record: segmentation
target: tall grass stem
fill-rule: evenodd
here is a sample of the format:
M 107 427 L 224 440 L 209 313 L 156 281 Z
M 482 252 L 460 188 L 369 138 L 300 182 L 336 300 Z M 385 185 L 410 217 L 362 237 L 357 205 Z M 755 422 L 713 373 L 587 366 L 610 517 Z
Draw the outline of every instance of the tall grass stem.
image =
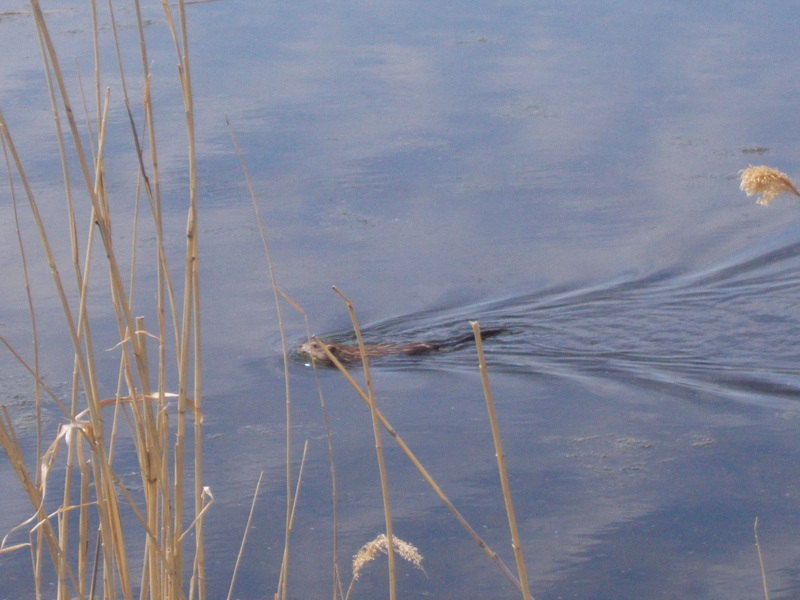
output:
M 396 567 L 394 547 L 394 541 L 390 499 L 388 485 L 388 477 L 383 452 L 378 415 L 369 363 L 362 336 L 353 304 L 343 293 L 334 286 L 333 291 L 345 301 L 357 339 L 367 391 L 367 403 L 370 410 L 373 433 L 377 458 L 379 469 L 387 543 L 387 554 L 389 574 L 389 600 L 396 600 Z
M 494 443 L 503 496 L 512 539 L 512 544 L 524 600 L 534 600 L 529 590 L 527 573 L 523 557 L 520 539 L 513 505 L 504 452 L 495 410 L 482 343 L 482 339 L 479 322 L 470 321 L 473 330 L 479 362 L 479 367 Z
M 500 558 L 477 533 L 464 518 L 402 438 L 376 407 L 376 415 L 381 424 L 406 455 L 428 484 L 442 501 L 457 521 L 473 540 L 484 552 L 507 579 L 522 593 L 522 588 L 519 580 Z M 312 337 L 329 360 L 343 376 L 365 403 L 370 404 L 368 395 L 355 380 L 346 368 L 330 350 L 326 344 L 316 337 Z

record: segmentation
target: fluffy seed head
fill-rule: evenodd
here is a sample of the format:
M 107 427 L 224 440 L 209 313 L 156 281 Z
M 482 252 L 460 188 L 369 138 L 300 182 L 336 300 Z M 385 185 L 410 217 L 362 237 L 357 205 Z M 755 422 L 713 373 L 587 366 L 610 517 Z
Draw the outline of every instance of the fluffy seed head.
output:
M 767 205 L 777 194 L 788 192 L 800 197 L 800 193 L 795 187 L 789 179 L 787 175 L 773 168 L 765 166 L 750 166 L 738 172 L 741 178 L 740 189 L 746 192 L 748 196 L 758 194 L 761 196 L 756 202 L 760 204 Z
M 385 534 L 379 534 L 375 539 L 365 544 L 353 558 L 353 579 L 357 580 L 363 567 L 369 562 L 375 559 L 379 552 L 384 554 L 388 554 L 388 540 Z M 416 567 L 424 572 L 424 569 L 421 564 L 423 559 L 417 548 L 393 535 L 393 548 L 396 553 Z

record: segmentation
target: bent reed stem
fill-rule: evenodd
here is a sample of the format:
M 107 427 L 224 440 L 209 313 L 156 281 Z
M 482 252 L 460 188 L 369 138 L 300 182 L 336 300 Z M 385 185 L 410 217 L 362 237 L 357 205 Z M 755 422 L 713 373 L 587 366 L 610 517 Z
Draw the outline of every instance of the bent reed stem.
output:
M 522 593 L 522 588 L 520 582 L 502 560 L 475 531 L 461 514 L 397 432 L 376 406 L 375 413 L 377 418 L 422 476 L 458 522 L 473 540 L 477 544 L 507 579 Z M 312 340 L 316 341 L 329 359 L 365 403 L 369 404 L 369 396 L 355 380 L 345 367 L 318 337 L 312 335 Z
M 352 324 L 357 338 L 367 391 L 367 403 L 370 410 L 372 427 L 379 470 L 384 513 L 384 519 L 386 531 L 386 551 L 388 560 L 389 578 L 389 600 L 396 600 L 396 570 L 393 529 L 391 511 L 391 506 L 388 487 L 388 477 L 383 454 L 378 415 L 368 358 L 353 304 L 343 293 L 334 286 L 333 291 L 345 301 Z

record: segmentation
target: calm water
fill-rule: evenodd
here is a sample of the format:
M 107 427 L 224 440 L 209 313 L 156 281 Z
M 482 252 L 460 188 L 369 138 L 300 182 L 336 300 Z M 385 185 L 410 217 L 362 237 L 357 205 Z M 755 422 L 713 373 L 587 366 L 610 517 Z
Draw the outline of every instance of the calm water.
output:
M 345 332 L 349 323 L 345 307 L 329 288 L 335 284 L 351 298 L 372 342 L 441 339 L 469 332 L 468 319 L 508 332 L 485 343 L 533 593 L 539 599 L 755 598 L 763 594 L 752 528 L 757 515 L 772 598 L 796 598 L 800 592 L 800 488 L 797 465 L 800 424 L 800 231 L 797 200 L 783 197 L 764 209 L 738 190 L 737 171 L 749 164 L 769 164 L 800 178 L 800 142 L 796 114 L 800 52 L 794 5 L 774 3 L 501 2 L 286 3 L 224 0 L 189 7 L 200 158 L 206 407 L 206 476 L 217 501 L 209 521 L 209 597 L 224 597 L 258 473 L 267 473 L 237 589 L 239 598 L 260 598 L 275 592 L 282 548 L 284 404 L 280 344 L 263 255 L 246 189 L 225 128 L 228 113 L 261 201 L 280 287 L 307 311 L 314 333 Z M 513 562 L 474 353 L 467 349 L 425 357 L 397 357 L 374 362 L 375 384 L 382 410 L 472 525 L 509 565 Z M 458 526 L 402 454 L 386 441 L 396 534 L 421 549 L 427 575 L 402 565 L 400 584 L 403 597 L 514 598 L 519 596 Z M 67 248 L 58 162 L 36 39 L 27 15 L 0 17 L 0 107 L 19 143 L 59 247 Z M 309 453 L 297 515 L 290 575 L 291 597 L 323 597 L 330 592 L 331 534 L 330 473 L 315 380 L 309 367 L 292 363 L 296 457 L 307 438 Z M 342 563 L 384 527 L 368 411 L 336 372 L 320 373 L 333 430 L 340 503 Z M 181 251 L 185 199 L 184 140 L 172 49 L 157 2 L 145 10 L 156 86 L 162 168 L 176 255 Z M 109 176 L 124 248 L 135 178 L 111 43 L 104 41 L 102 72 L 112 94 L 111 140 Z M 23 348 L 29 342 L 10 204 L 2 191 L 0 207 L 0 275 L 4 287 L 0 332 Z M 71 366 L 43 263 L 33 268 L 45 339 L 44 371 L 54 385 L 71 380 Z M 65 65 L 76 59 L 86 81 L 92 68 L 90 13 L 80 6 L 47 15 Z M 0 533 L 30 514 L 8 462 L 0 461 Z M 3 400 L 23 424 L 30 407 L 21 370 L 8 356 L 0 359 Z M 1 598 L 32 597 L 23 554 L 0 557 Z M 385 562 L 377 562 L 358 581 L 357 597 L 386 596 Z M 115 7 L 130 70 L 138 67 L 132 9 Z M 287 326 L 292 344 L 304 338 L 302 318 L 289 312 Z M 114 392 L 116 357 L 110 351 L 107 387 Z M 99 313 L 98 338 L 109 332 Z

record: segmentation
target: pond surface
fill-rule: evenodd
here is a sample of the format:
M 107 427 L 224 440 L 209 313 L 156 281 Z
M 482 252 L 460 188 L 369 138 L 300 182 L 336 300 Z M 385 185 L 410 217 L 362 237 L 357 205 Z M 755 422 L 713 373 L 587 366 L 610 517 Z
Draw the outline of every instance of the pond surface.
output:
M 199 145 L 207 479 L 217 501 L 208 523 L 209 598 L 225 596 L 258 474 L 265 478 L 235 597 L 264 598 L 276 589 L 283 542 L 284 387 L 280 340 L 258 229 L 223 117 L 229 115 L 259 198 L 280 288 L 305 309 L 315 334 L 350 331 L 346 307 L 329 289 L 334 284 L 354 302 L 367 339 L 376 343 L 451 339 L 469 333 L 469 319 L 505 332 L 484 342 L 533 594 L 537 599 L 751 599 L 764 595 L 752 528 L 756 516 L 772 599 L 800 595 L 800 403 L 800 206 L 789 196 L 760 207 L 738 190 L 738 170 L 762 162 L 800 177 L 800 134 L 797 116 L 800 46 L 792 4 L 735 2 L 649 3 L 606 0 L 554 2 L 369 2 L 356 4 L 225 0 L 188 6 Z M 380 408 L 474 528 L 509 566 L 514 563 L 473 347 L 424 356 L 395 356 L 372 362 Z M 462 530 L 400 451 L 385 438 L 396 535 L 420 548 L 426 573 L 400 565 L 402 597 L 513 598 L 520 596 Z M 324 597 L 331 589 L 330 467 L 314 372 L 298 360 L 290 365 L 296 462 L 304 439 L 310 443 L 296 518 L 289 586 L 293 598 Z M 0 104 L 56 229 L 62 204 L 58 160 L 34 30 L 26 14 L 0 17 Z M 380 486 L 368 411 L 337 372 L 321 369 L 320 378 L 331 423 L 339 493 L 340 557 L 346 575 L 350 556 L 383 529 Z M 180 99 L 164 17 L 157 3 L 145 8 L 158 96 L 168 226 L 182 232 L 186 176 Z M 9 292 L 0 311 L 1 332 L 24 348 L 29 338 L 10 208 L 1 201 L 0 276 Z M 47 15 L 63 58 L 91 73 L 91 15 L 78 6 Z M 0 533 L 28 517 L 29 510 L 7 461 L 0 461 Z M 61 337 L 47 329 L 43 369 L 51 382 L 69 382 L 72 364 Z M 28 409 L 20 366 L 6 356 L 0 358 L 4 398 L 21 420 Z M 103 75 L 112 90 L 111 127 L 126 131 L 111 43 L 105 41 Z M 20 554 L 0 556 L 0 580 L 15 581 L 14 598 L 33 597 Z M 385 561 L 376 561 L 359 580 L 354 597 L 386 597 Z M 108 169 L 123 215 L 130 215 L 135 168 Z M 57 323 L 54 295 L 45 288 L 38 295 L 44 323 Z M 285 307 L 291 344 L 306 337 L 302 317 Z M 109 161 L 130 159 L 129 136 L 109 147 Z M 136 69 L 135 30 L 123 28 L 122 43 Z M 120 5 L 116 18 L 130 27 L 133 11 Z M 32 267 L 34 280 L 46 282 L 47 264 Z M 109 357 L 111 396 L 116 382 L 115 358 Z M 53 234 L 66 249 L 67 232 Z

